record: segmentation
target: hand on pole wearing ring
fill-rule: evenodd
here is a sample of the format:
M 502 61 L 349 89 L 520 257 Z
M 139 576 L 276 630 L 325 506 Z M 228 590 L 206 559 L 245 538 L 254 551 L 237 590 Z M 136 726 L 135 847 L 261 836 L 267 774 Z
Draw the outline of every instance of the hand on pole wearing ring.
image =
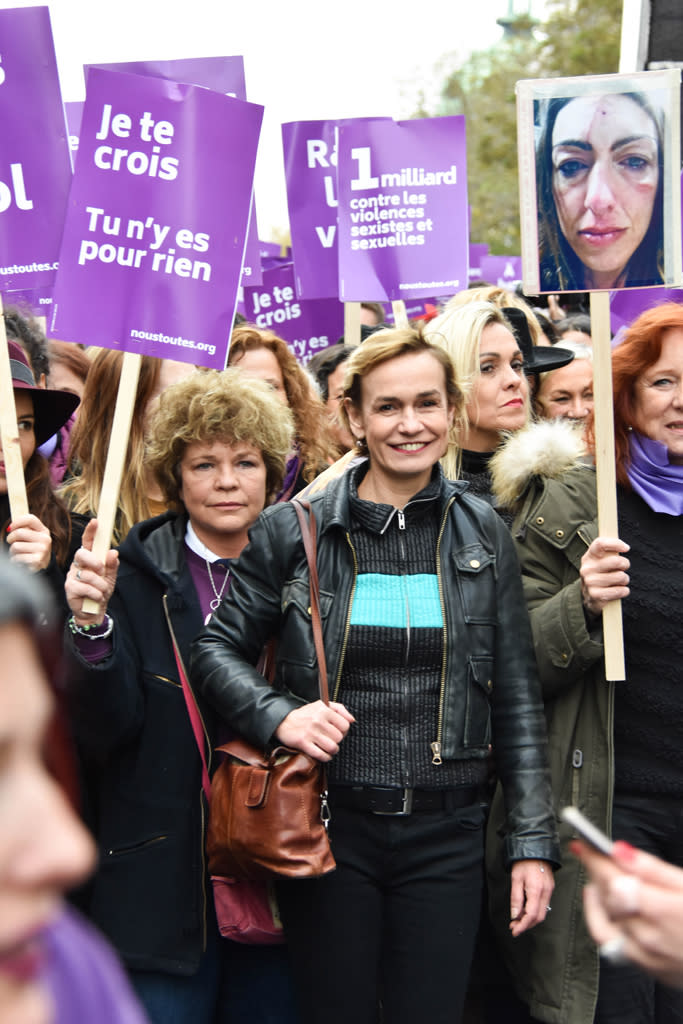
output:
M 550 898 L 554 889 L 554 879 L 552 867 L 549 863 L 536 860 L 522 860 L 514 863 L 511 871 L 510 930 L 512 935 L 516 937 L 544 920 L 550 907 Z
M 593 850 L 584 842 L 576 841 L 570 845 L 587 869 L 591 880 L 584 890 L 584 907 L 587 924 L 602 956 L 614 963 L 634 962 L 668 985 L 683 987 L 683 870 L 622 842 L 615 842 L 612 855 L 608 857 Z
M 101 623 L 104 619 L 108 603 L 115 586 L 119 563 L 118 552 L 114 549 L 110 549 L 103 564 L 92 552 L 92 546 L 97 526 L 97 520 L 91 520 L 84 531 L 82 545 L 76 553 L 65 580 L 65 592 L 67 601 L 75 622 L 79 627 Z M 94 600 L 99 605 L 98 614 L 83 614 L 83 603 L 86 598 Z

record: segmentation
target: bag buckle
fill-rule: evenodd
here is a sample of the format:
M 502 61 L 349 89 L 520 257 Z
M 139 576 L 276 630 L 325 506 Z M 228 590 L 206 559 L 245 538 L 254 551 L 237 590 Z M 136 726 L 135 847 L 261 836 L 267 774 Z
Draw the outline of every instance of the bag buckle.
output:
M 409 787 L 405 787 L 400 795 L 401 805 L 401 810 L 373 810 L 373 814 L 391 816 L 407 816 L 412 813 L 413 805 L 413 789 Z

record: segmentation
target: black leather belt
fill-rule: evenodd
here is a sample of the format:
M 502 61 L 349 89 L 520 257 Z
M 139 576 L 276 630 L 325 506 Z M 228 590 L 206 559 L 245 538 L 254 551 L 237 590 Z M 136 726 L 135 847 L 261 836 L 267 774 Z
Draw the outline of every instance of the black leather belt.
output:
M 452 810 L 476 803 L 483 799 L 483 789 L 478 786 L 459 787 L 445 790 L 434 790 L 407 788 L 361 786 L 331 786 L 329 792 L 330 806 L 368 811 L 375 814 L 405 816 L 418 811 Z

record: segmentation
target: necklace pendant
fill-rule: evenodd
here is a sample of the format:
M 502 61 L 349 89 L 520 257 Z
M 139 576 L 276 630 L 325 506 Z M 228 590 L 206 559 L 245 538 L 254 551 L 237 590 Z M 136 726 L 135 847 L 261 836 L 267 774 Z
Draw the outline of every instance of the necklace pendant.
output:
M 213 612 L 209 612 L 206 616 L 204 620 L 204 626 L 208 625 L 212 618 L 213 614 Z
M 211 600 L 209 606 L 214 613 L 217 610 L 221 602 L 221 596 L 217 596 Z

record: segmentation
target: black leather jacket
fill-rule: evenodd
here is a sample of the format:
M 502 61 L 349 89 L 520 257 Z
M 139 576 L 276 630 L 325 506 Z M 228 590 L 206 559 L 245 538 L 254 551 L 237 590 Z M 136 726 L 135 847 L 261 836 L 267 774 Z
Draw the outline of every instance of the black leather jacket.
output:
M 430 756 L 449 758 L 488 758 L 493 747 L 498 773 L 504 785 L 507 811 L 505 861 L 536 858 L 559 862 L 547 766 L 545 723 L 518 563 L 510 535 L 491 507 L 464 493 L 466 484 L 441 479 L 439 498 L 442 516 L 437 556 L 437 568 L 445 628 L 444 661 L 440 703 L 434 710 L 434 739 Z M 250 531 L 250 543 L 234 565 L 229 595 L 192 646 L 191 680 L 236 730 L 256 744 L 266 746 L 284 717 L 298 706 L 318 698 L 317 669 L 309 608 L 309 585 L 306 558 L 294 509 L 286 503 L 267 508 Z M 323 632 L 331 694 L 344 702 L 340 687 L 356 573 L 355 554 L 350 541 L 349 472 L 310 499 L 318 528 L 318 556 Z M 254 668 L 264 644 L 275 634 L 278 640 L 275 684 L 271 687 Z

